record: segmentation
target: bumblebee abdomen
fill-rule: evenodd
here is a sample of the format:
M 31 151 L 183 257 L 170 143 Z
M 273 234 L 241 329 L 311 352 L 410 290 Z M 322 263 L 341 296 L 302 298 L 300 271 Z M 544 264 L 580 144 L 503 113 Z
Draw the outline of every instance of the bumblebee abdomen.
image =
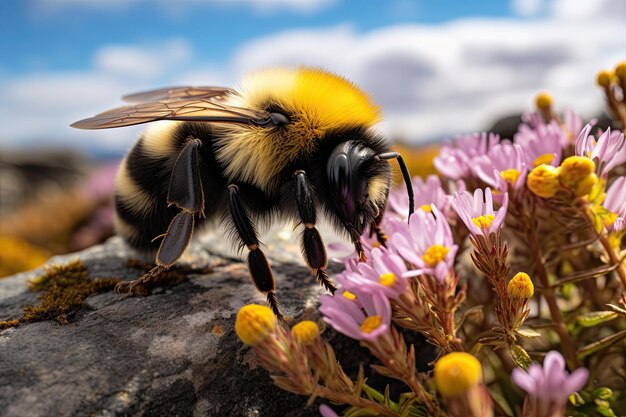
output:
M 164 234 L 175 215 L 180 212 L 180 208 L 168 204 L 168 194 L 173 167 L 182 149 L 189 139 L 196 138 L 202 140 L 201 157 L 210 162 L 208 172 L 202 172 L 202 185 L 207 198 L 204 211 L 208 218 L 215 212 L 225 188 L 225 182 L 219 166 L 215 160 L 212 147 L 213 137 L 210 127 L 206 124 L 167 122 L 156 123 L 145 131 L 121 164 L 116 180 L 115 205 L 116 212 L 115 223 L 117 233 L 135 248 L 146 251 L 157 251 L 161 241 L 155 238 Z

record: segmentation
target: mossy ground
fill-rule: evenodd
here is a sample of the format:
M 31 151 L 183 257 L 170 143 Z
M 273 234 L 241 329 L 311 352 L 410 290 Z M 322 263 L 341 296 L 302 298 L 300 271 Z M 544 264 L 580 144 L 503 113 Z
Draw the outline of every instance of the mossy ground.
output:
M 47 266 L 44 274 L 33 279 L 28 283 L 29 289 L 33 291 L 44 291 L 40 296 L 40 303 L 35 306 L 26 305 L 22 318 L 15 320 L 0 321 L 0 330 L 18 326 L 22 323 L 53 319 L 62 324 L 68 324 L 70 316 L 80 308 L 89 295 L 113 290 L 122 279 L 116 277 L 90 278 L 88 270 L 82 262 L 77 260 L 64 264 L 58 264 Z M 163 272 L 146 284 L 137 286 L 133 291 L 133 295 L 149 295 L 151 289 L 160 286 L 169 286 L 178 284 L 185 280 L 187 273 L 207 273 L 211 272 L 211 267 L 197 268 L 174 268 Z M 146 273 L 155 266 L 131 259 L 127 264 L 128 268 L 136 269 Z
M 73 261 L 66 264 L 57 264 L 47 267 L 44 274 L 35 278 L 27 284 L 32 291 L 43 291 L 40 297 L 40 303 L 35 306 L 26 305 L 22 318 L 15 320 L 0 321 L 0 329 L 17 326 L 21 323 L 52 319 L 62 324 L 67 324 L 69 315 L 80 307 L 88 296 L 97 293 L 112 290 L 121 279 L 117 278 L 89 278 L 89 272 L 83 263 L 79 261 Z

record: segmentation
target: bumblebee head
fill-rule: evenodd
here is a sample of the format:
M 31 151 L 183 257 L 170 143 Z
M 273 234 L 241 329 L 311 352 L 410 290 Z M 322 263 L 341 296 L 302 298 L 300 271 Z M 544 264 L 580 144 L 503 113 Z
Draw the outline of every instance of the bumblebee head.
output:
M 338 144 L 331 153 L 327 161 L 326 167 L 327 185 L 331 199 L 329 203 L 331 209 L 344 225 L 361 236 L 366 226 L 372 223 L 384 210 L 390 186 L 391 169 L 389 163 L 372 149 L 359 140 L 349 140 Z

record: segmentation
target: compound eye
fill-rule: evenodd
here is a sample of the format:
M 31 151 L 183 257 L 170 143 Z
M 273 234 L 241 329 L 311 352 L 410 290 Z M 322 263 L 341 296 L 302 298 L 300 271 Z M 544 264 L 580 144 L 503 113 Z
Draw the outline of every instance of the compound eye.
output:
M 331 187 L 333 189 L 335 196 L 340 202 L 347 202 L 350 192 L 350 166 L 348 158 L 345 154 L 341 153 L 334 158 L 329 167 L 328 174 Z
M 270 117 L 274 125 L 281 126 L 289 124 L 290 120 L 283 114 L 276 112 L 272 112 L 271 114 L 270 112 Z

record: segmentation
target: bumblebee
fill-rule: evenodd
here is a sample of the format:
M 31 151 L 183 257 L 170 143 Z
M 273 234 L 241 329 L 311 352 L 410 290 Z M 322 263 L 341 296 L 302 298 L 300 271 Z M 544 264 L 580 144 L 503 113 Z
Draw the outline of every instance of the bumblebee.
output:
M 336 289 L 326 273 L 327 253 L 315 223 L 321 211 L 332 220 L 336 228 L 347 233 L 353 242 L 360 259 L 365 260 L 360 238 L 368 227 L 383 240 L 379 227 L 390 188 L 391 168 L 388 160 L 396 158 L 400 164 L 410 201 L 409 211 L 413 212 L 413 193 L 408 171 L 400 155 L 392 151 L 387 140 L 371 129 L 380 119 L 380 110 L 362 90 L 344 78 L 317 68 L 300 67 L 270 69 L 247 75 L 238 89 L 215 87 L 175 87 L 128 95 L 123 98 L 129 104 L 77 122 L 70 126 L 83 129 L 104 129 L 152 122 L 122 161 L 116 181 L 114 222 L 118 233 L 135 249 L 156 253 L 155 267 L 141 278 L 121 284 L 116 290 L 132 292 L 134 287 L 147 282 L 176 263 L 190 242 L 195 228 L 211 219 L 220 219 L 227 224 L 235 241 L 248 250 L 247 262 L 250 275 L 257 289 L 266 295 L 268 303 L 278 317 L 282 318 L 276 295 L 273 274 L 261 247 L 255 224 L 278 218 L 295 219 L 302 225 L 301 246 L 304 260 L 320 284 L 333 293 Z

